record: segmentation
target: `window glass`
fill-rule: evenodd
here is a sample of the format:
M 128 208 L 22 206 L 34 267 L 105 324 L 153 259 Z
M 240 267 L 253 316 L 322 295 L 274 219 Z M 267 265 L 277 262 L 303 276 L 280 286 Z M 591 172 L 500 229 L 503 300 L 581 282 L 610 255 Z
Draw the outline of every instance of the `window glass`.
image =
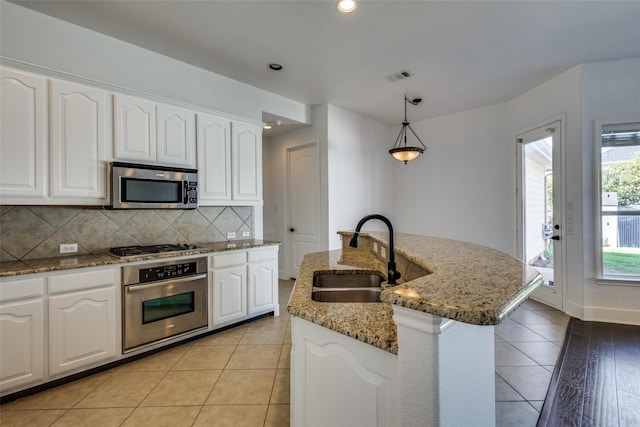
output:
M 604 279 L 640 280 L 640 122 L 630 123 L 604 124 L 601 128 L 600 176 L 601 204 L 600 208 L 601 224 L 601 248 L 600 253 L 601 275 Z

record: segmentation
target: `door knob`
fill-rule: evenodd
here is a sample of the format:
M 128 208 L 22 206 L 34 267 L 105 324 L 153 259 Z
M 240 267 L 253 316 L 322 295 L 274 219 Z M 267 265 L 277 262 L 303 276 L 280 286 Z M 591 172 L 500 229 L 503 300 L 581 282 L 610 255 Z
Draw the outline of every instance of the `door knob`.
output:
M 556 241 L 560 240 L 560 236 L 556 235 L 555 235 L 551 237 L 552 240 L 556 240 Z

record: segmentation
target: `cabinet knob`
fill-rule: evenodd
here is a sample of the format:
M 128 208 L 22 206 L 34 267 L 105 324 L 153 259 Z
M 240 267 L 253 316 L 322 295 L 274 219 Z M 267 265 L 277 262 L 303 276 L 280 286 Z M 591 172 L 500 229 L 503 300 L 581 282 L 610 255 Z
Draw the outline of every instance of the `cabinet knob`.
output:
M 291 232 L 295 232 L 295 230 L 292 226 L 289 230 Z

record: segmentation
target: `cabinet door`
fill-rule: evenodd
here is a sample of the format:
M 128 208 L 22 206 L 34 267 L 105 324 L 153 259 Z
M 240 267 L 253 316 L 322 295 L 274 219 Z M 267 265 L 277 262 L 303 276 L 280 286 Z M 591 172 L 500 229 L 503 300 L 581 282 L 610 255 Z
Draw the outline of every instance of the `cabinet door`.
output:
M 114 95 L 114 131 L 115 147 L 114 158 L 121 160 L 140 160 L 150 162 L 156 162 L 156 128 L 155 103 L 141 99 L 120 95 Z
M 232 129 L 232 151 L 233 173 L 233 200 L 244 200 L 259 201 L 262 197 L 262 130 L 259 126 L 235 122 L 234 121 Z
M 276 306 L 278 297 L 277 292 L 277 261 L 264 261 L 262 262 L 248 265 L 249 283 L 249 296 L 248 311 L 250 315 L 260 312 L 265 312 L 271 310 Z
M 4 391 L 18 386 L 38 381 L 44 379 L 44 303 L 42 298 L 38 298 L 8 303 L 0 304 L 0 389 Z
M 72 83 L 53 80 L 51 84 L 51 99 L 52 197 L 99 199 L 96 203 L 104 204 L 107 196 L 106 181 L 107 141 L 108 137 L 107 106 L 108 97 L 105 91 Z
M 164 105 L 158 105 L 156 110 L 157 130 L 157 161 L 161 163 L 174 164 L 191 167 L 195 167 L 195 140 L 194 136 L 195 116 L 193 112 L 186 110 Z
M 197 114 L 197 152 L 199 179 L 199 205 L 206 205 L 208 201 L 223 201 L 231 199 L 231 127 L 230 120 L 203 114 Z
M 49 360 L 51 376 L 91 365 L 96 362 L 115 357 L 116 353 L 116 300 L 115 287 L 104 288 L 53 295 L 49 298 Z
M 44 198 L 47 194 L 47 131 L 46 88 L 47 80 L 42 77 L 2 68 L 0 74 L 0 197 L 9 196 Z
M 218 270 L 213 270 L 213 321 L 214 325 L 226 323 L 231 321 L 244 319 L 247 315 L 247 302 L 246 289 L 247 285 L 246 272 L 246 264 L 240 266 Z

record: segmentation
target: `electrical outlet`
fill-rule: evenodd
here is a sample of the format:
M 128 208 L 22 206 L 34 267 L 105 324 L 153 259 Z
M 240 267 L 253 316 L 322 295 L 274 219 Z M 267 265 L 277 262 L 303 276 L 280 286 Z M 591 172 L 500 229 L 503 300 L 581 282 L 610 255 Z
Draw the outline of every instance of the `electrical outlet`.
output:
M 69 244 L 60 244 L 60 252 L 61 254 L 70 253 L 77 253 L 78 249 L 78 245 L 75 243 L 71 243 Z
M 249 237 L 251 236 L 251 232 L 249 231 L 243 231 L 242 233 L 242 237 Z
M 227 232 L 226 235 L 227 239 L 231 239 L 236 238 L 236 232 Z
M 380 250 L 380 254 L 382 258 L 386 258 L 386 249 L 385 247 L 381 245 Z

